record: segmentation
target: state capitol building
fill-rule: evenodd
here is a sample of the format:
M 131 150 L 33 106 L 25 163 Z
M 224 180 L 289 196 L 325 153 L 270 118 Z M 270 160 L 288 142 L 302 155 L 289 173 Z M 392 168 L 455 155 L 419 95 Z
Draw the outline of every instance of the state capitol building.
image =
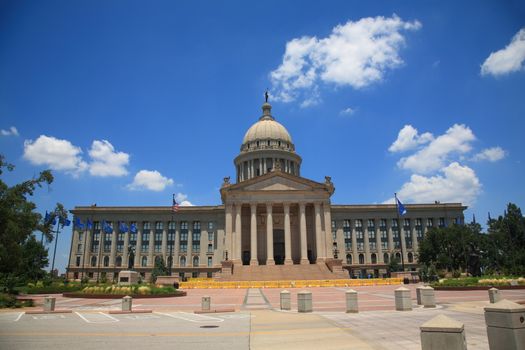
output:
M 395 204 L 356 205 L 352 204 L 333 204 L 330 199 L 336 188 L 328 176 L 318 182 L 301 176 L 302 161 L 288 132 L 272 115 L 270 103 L 265 102 L 262 107 L 263 115 L 246 132 L 238 154 L 234 161 L 236 172 L 235 182 L 226 176 L 220 190 L 222 204 L 215 206 L 183 206 L 175 214 L 170 207 L 131 207 L 77 206 L 72 212 L 76 219 L 93 222 L 92 227 L 80 229 L 74 226 L 67 275 L 70 280 L 82 278 L 116 280 L 118 272 L 128 268 L 130 247 L 134 249 L 133 268 L 148 280 L 157 258 L 163 259 L 174 275 L 185 277 L 212 277 L 222 280 L 322 279 L 350 278 L 371 276 L 384 277 L 389 260 L 395 258 L 403 262 L 408 270 L 416 270 L 418 243 L 429 228 L 463 222 L 463 211 L 467 208 L 460 203 L 406 204 L 407 213 L 399 218 Z M 120 223 L 136 227 L 135 232 L 119 229 Z M 103 229 L 103 222 L 113 228 L 110 233 Z

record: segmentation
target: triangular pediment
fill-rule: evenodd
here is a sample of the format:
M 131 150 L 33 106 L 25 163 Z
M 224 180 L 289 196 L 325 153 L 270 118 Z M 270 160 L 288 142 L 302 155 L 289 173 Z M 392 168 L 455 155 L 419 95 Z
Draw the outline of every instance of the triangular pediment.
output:
M 275 176 L 268 179 L 261 179 L 261 181 L 245 186 L 243 189 L 247 191 L 304 191 L 313 190 L 312 186 L 307 185 L 307 184 L 290 179 L 279 176 Z

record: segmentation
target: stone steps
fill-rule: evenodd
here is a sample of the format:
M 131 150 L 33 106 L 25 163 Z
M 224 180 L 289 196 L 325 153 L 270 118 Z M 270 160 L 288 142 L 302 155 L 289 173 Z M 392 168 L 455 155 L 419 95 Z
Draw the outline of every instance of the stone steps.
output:
M 235 265 L 233 268 L 233 273 L 230 275 L 222 275 L 220 279 L 222 281 L 266 281 L 289 280 L 318 280 L 341 279 L 348 278 L 347 273 L 332 273 L 324 263 L 320 263 L 318 264 L 294 265 L 265 265 L 253 266 Z

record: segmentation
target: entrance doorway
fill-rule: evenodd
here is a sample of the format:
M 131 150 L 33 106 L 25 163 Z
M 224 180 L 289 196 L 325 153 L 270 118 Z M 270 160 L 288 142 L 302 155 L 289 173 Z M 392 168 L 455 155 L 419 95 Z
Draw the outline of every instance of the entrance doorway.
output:
M 274 230 L 273 231 L 273 247 L 274 257 L 273 257 L 276 265 L 284 265 L 285 255 L 284 233 L 284 230 L 276 229 Z
M 242 256 L 242 264 L 245 265 L 249 265 L 250 263 L 251 256 L 250 251 L 243 251 Z

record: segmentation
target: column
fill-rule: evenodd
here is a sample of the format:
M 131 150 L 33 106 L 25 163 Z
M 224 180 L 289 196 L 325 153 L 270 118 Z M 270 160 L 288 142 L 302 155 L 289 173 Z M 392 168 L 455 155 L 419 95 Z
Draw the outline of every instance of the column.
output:
M 86 230 L 85 234 L 86 234 L 85 240 L 86 239 L 84 248 L 82 265 L 84 268 L 88 268 L 90 264 L 89 253 L 90 255 L 92 240 L 93 232 L 93 228 L 89 230 Z
M 162 242 L 161 250 L 162 254 L 162 258 L 164 262 L 167 262 L 167 233 L 169 222 L 168 220 L 167 222 L 163 222 Z
M 267 203 L 266 207 L 267 213 L 267 259 L 266 264 L 269 265 L 274 265 L 275 263 L 274 259 L 273 242 L 273 224 L 272 207 L 272 203 Z
M 251 221 L 250 228 L 251 250 L 251 256 L 250 265 L 258 265 L 257 248 L 257 228 L 256 213 L 257 205 L 256 203 L 252 203 L 250 204 L 251 210 Z
M 186 265 L 189 266 L 193 266 L 192 250 L 193 236 L 192 238 L 193 228 L 193 222 L 189 221 L 188 222 L 188 235 L 187 248 Z
M 153 222 L 154 225 L 151 225 L 153 223 L 150 223 L 150 231 L 149 241 L 148 260 L 148 267 L 154 267 L 154 246 L 155 240 L 156 226 L 156 222 Z M 154 228 L 152 230 L 151 226 L 152 227 Z
M 228 252 L 229 259 L 236 260 L 235 251 L 235 244 L 232 229 L 232 204 L 227 204 L 225 208 L 225 233 L 226 237 L 225 242 L 226 244 L 222 251 L 227 250 Z M 223 256 L 222 259 L 225 259 L 225 256 Z M 216 240 L 219 242 L 219 239 Z
M 122 266 L 123 270 L 127 270 L 128 264 L 129 263 L 128 259 L 129 239 L 130 232 L 129 231 L 129 224 L 128 226 L 128 230 L 125 234 L 124 239 L 124 244 L 122 256 Z
M 386 219 L 387 221 L 387 229 L 388 245 L 388 249 L 389 255 L 391 255 L 394 249 L 393 235 L 392 228 L 392 219 Z
M 300 236 L 301 252 L 300 263 L 303 264 L 307 264 L 309 263 L 307 255 L 307 235 L 306 230 L 305 203 L 301 202 L 299 203 L 300 221 Z
M 293 264 L 291 251 L 291 236 L 290 213 L 290 204 L 288 203 L 284 203 L 284 224 L 285 246 L 285 259 L 284 264 L 287 265 L 291 265 Z
M 180 228 L 179 230 L 180 221 L 174 221 L 175 229 L 174 245 L 174 249 L 172 261 L 172 267 L 176 266 L 180 266 L 179 253 L 180 255 Z
M 352 243 L 352 263 L 354 264 L 358 264 L 359 262 L 359 258 L 357 246 L 357 240 L 355 226 L 355 219 L 352 219 L 351 222 L 351 227 L 352 237 L 351 235 Z
M 136 223 L 138 227 L 137 232 L 137 240 L 135 252 L 134 263 L 134 267 L 140 267 L 141 265 L 141 258 L 142 240 L 143 224 Z
M 324 256 L 327 257 L 332 256 L 332 246 L 333 242 L 332 233 L 332 227 L 331 225 L 332 223 L 330 207 L 330 203 L 331 202 L 327 201 L 323 203 L 324 216 L 325 230 L 325 235 L 324 239 L 325 243 L 325 249 Z
M 398 226 L 400 234 L 401 244 L 402 254 L 402 258 L 401 262 L 405 264 L 407 263 L 407 250 L 406 243 L 404 226 L 402 217 L 399 220 Z
M 379 224 L 379 219 L 374 219 L 374 226 L 376 230 L 376 244 L 377 258 L 377 262 L 379 263 L 383 263 L 383 253 L 381 243 L 381 234 Z
M 241 220 L 242 214 L 242 203 L 236 203 L 235 206 L 236 211 L 235 228 L 235 254 L 234 254 L 236 261 L 241 262 L 242 265 L 242 224 Z
M 115 267 L 116 251 L 117 240 L 117 236 L 119 233 L 119 227 L 118 222 L 113 222 L 113 229 L 111 245 L 110 256 L 110 262 L 109 266 L 111 267 Z
M 325 258 L 323 255 L 323 245 L 321 225 L 321 210 L 319 201 L 314 203 L 315 215 L 315 228 L 316 248 L 317 262 L 321 262 Z
M 267 167 L 266 158 L 263 158 L 263 166 L 264 164 L 263 170 L 263 174 L 266 174 L 267 172 Z
M 411 224 L 410 228 L 412 243 L 412 248 L 414 259 L 414 263 L 415 261 L 415 256 L 418 250 L 418 243 L 417 236 L 414 219 L 411 219 Z
M 73 225 L 73 230 L 71 246 L 69 260 L 68 266 L 71 267 L 77 267 L 76 264 L 76 259 L 77 255 L 82 252 L 78 252 L 78 244 L 79 240 L 78 238 L 80 231 L 74 226 Z M 82 244 L 83 249 L 85 249 L 83 242 L 81 242 Z
M 365 253 L 364 251 L 365 258 L 365 262 L 366 264 L 370 264 L 371 263 L 370 254 L 369 238 L 368 225 L 368 221 L 367 219 L 363 219 L 364 233 L 364 247 Z

